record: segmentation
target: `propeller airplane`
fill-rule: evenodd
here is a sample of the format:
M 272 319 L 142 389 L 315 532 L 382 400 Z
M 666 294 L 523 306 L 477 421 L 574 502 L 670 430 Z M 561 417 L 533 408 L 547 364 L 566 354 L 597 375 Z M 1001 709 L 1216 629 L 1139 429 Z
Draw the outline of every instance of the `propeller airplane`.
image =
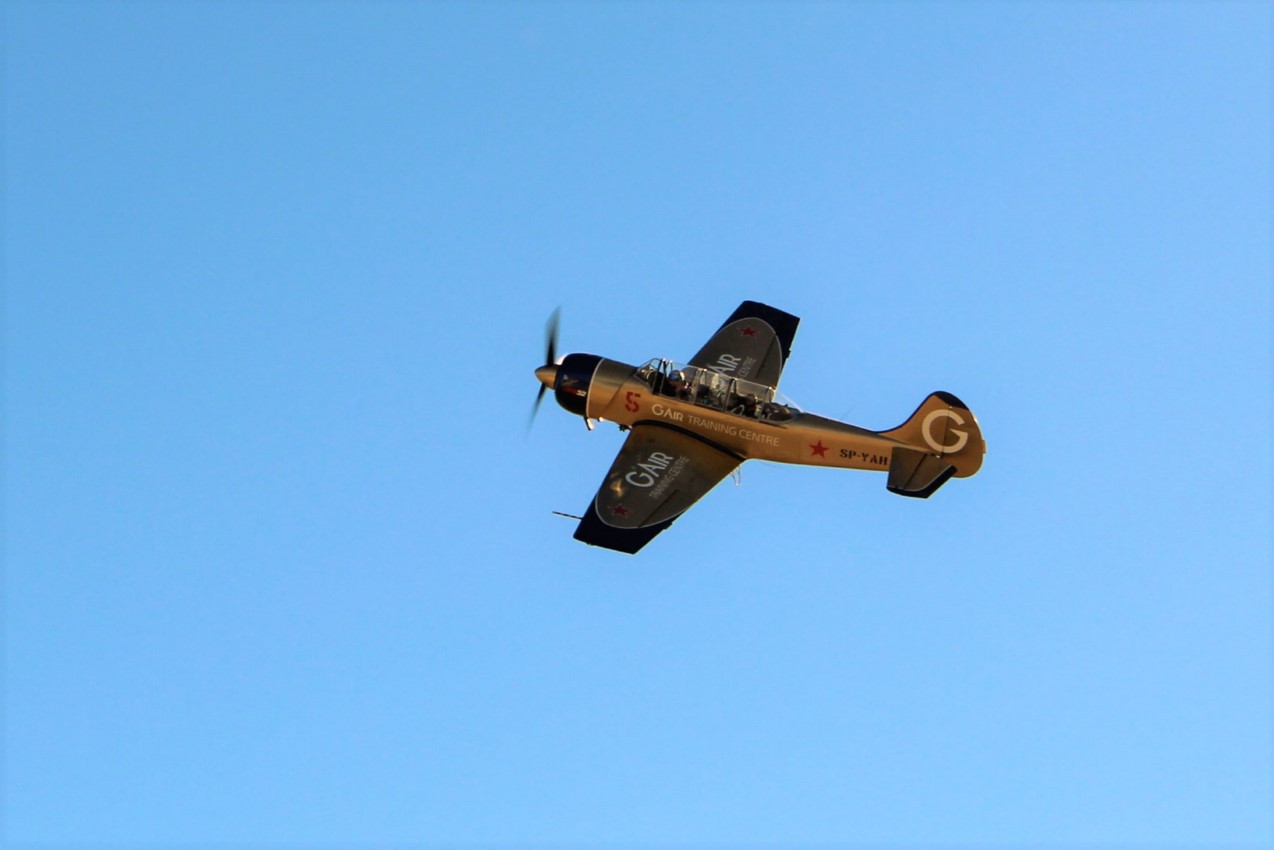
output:
M 556 357 L 559 310 L 551 315 L 546 330 L 546 359 L 534 373 L 541 383 L 531 418 L 550 389 L 563 409 L 582 417 L 591 431 L 594 421 L 611 421 L 629 435 L 573 535 L 587 544 L 635 554 L 747 459 L 887 472 L 887 490 L 900 495 L 927 499 L 951 477 L 972 477 L 982 465 L 986 447 L 977 420 L 964 403 L 948 392 L 932 392 L 900 427 L 876 432 L 803 411 L 776 390 L 799 323 L 798 317 L 758 302 L 744 301 L 687 365 L 657 358 L 637 367 L 583 352 Z

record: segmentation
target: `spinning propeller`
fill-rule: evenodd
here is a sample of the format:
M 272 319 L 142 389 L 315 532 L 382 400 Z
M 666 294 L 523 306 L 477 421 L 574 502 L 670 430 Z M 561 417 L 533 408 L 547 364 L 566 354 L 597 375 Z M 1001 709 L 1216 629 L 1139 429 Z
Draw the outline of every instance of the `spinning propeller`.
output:
M 537 415 L 543 398 L 555 381 L 559 362 L 556 352 L 560 310 L 560 306 L 553 311 L 546 324 L 545 335 L 545 365 L 536 369 L 536 375 L 541 384 L 527 424 L 528 431 Z

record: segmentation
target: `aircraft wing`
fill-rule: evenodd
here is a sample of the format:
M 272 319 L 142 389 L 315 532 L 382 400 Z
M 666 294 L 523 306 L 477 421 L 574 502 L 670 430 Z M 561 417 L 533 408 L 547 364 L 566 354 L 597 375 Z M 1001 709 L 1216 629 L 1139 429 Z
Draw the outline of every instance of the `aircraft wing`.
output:
M 741 463 L 741 458 L 673 428 L 655 423 L 643 423 L 634 426 L 574 535 L 575 539 L 589 544 L 627 553 L 635 553 L 662 531 Z
M 690 360 L 689 365 L 710 368 L 731 376 L 777 387 L 782 370 L 790 351 L 799 321 L 798 317 L 772 307 L 753 301 L 745 301 L 740 305 L 702 349 Z

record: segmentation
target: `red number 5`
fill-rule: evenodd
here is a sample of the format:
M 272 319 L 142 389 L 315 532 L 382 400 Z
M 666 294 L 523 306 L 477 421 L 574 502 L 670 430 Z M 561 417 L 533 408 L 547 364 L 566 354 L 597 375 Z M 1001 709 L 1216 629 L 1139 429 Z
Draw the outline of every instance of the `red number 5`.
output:
M 629 390 L 626 394 L 625 410 L 632 412 L 636 412 L 639 410 L 639 406 L 636 400 L 641 398 L 641 394 Z

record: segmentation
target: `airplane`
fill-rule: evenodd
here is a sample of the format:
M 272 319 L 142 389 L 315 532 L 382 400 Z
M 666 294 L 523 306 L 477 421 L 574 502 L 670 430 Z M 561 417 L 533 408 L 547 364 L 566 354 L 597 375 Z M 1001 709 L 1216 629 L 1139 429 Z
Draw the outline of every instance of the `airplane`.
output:
M 932 392 L 902 425 L 885 431 L 874 431 L 803 411 L 776 390 L 800 320 L 796 316 L 756 301 L 744 301 L 686 365 L 657 357 L 639 367 L 581 352 L 556 358 L 558 311 L 551 316 L 546 331 L 546 363 L 534 371 L 541 385 L 532 412 L 532 421 L 549 389 L 562 408 L 583 418 L 590 431 L 595 421 L 611 421 L 629 435 L 582 518 L 573 537 L 587 544 L 630 554 L 641 549 L 746 460 L 752 460 L 887 472 L 887 490 L 902 496 L 928 498 L 951 477 L 970 477 L 981 468 L 986 447 L 976 418 L 962 401 L 949 392 Z

